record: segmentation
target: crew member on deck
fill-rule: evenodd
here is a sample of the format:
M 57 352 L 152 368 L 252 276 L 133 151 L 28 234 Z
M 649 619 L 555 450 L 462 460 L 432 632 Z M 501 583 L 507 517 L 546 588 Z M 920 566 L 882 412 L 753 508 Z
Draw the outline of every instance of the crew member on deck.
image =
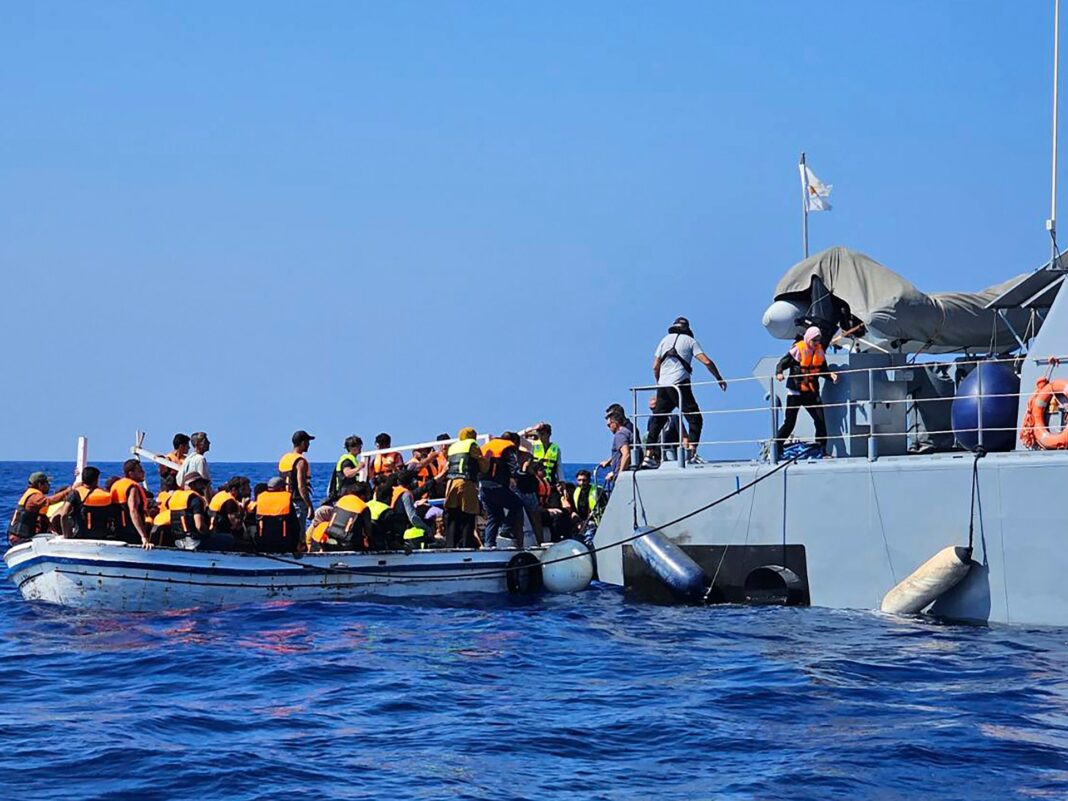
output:
M 143 467 L 137 459 L 130 459 L 123 463 L 124 476 L 116 481 L 111 488 L 112 501 L 115 506 L 113 512 L 115 516 L 115 538 L 130 544 L 139 544 L 147 550 L 153 547 L 149 533 L 149 524 L 146 519 L 149 507 L 147 494 L 143 486 L 145 475 Z
M 360 480 L 363 469 L 360 456 L 363 444 L 362 440 L 359 436 L 351 435 L 344 440 L 345 453 L 338 459 L 328 487 L 327 502 L 332 504 L 350 487 L 354 486 Z
M 46 510 L 52 504 L 65 501 L 72 491 L 72 487 L 65 487 L 49 496 L 50 480 L 44 472 L 37 471 L 30 474 L 28 481 L 28 487 L 20 499 L 9 524 L 8 537 L 11 546 L 30 541 L 35 535 L 46 532 L 47 527 Z
M 826 453 L 827 431 L 820 395 L 819 378 L 829 378 L 835 384 L 838 379 L 837 373 L 827 370 L 826 357 L 822 342 L 822 333 L 818 327 L 812 326 L 805 331 L 804 338 L 797 342 L 779 361 L 776 368 L 776 380 L 783 381 L 785 372 L 790 373 L 786 383 L 787 399 L 784 421 L 777 433 L 775 447 L 781 451 L 783 441 L 793 433 L 800 407 L 805 407 L 813 420 L 817 446 Z
M 285 480 L 285 487 L 291 494 L 293 507 L 299 520 L 302 533 L 313 508 L 310 486 L 310 465 L 305 455 L 310 447 L 310 443 L 315 437 L 303 430 L 297 430 L 292 436 L 293 450 L 281 456 L 278 467 L 280 476 Z
M 721 389 L 726 392 L 728 386 L 715 364 L 705 353 L 694 337 L 688 319 L 680 316 L 670 326 L 667 334 L 657 346 L 652 367 L 657 384 L 655 414 L 664 415 L 681 406 L 688 424 L 690 439 L 690 461 L 698 463 L 697 449 L 703 426 L 703 418 L 691 386 L 692 362 L 695 358 L 703 364 L 718 382 Z M 655 467 L 660 464 L 660 433 L 666 421 L 665 415 L 651 418 L 646 439 L 646 466 Z
M 477 433 L 474 428 L 467 427 L 460 430 L 457 441 L 448 446 L 444 516 L 446 546 L 450 548 L 473 548 L 478 546 L 475 533 L 476 519 L 480 509 L 478 494 L 478 478 L 480 471 L 481 451 L 477 442 Z

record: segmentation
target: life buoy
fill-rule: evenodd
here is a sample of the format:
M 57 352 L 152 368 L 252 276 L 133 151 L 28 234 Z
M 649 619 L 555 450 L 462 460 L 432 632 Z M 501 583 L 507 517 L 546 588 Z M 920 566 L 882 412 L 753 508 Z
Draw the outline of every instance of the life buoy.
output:
M 524 551 L 517 554 L 508 561 L 507 568 L 507 586 L 510 594 L 527 595 L 535 594 L 541 591 L 543 584 L 542 570 L 539 558 L 532 553 Z
M 1019 438 L 1028 448 L 1055 449 L 1068 449 L 1068 427 L 1057 433 L 1050 432 L 1048 428 L 1048 417 L 1050 404 L 1055 401 L 1061 405 L 1068 406 L 1068 380 L 1062 378 L 1052 381 L 1041 377 L 1036 383 L 1036 390 L 1029 400 Z

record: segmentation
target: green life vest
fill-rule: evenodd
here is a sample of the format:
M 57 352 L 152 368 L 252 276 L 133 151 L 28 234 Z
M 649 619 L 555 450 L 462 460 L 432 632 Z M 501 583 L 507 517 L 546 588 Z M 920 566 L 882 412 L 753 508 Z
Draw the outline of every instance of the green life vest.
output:
M 560 450 L 558 445 L 554 442 L 550 443 L 546 449 L 540 440 L 534 440 L 532 453 L 535 460 L 544 464 L 546 478 L 552 483 L 557 482 L 557 471 L 560 460 Z
M 368 502 L 367 506 L 370 511 L 372 521 L 377 521 L 384 512 L 388 511 L 391 507 L 387 504 L 376 499 Z
M 447 452 L 448 464 L 448 470 L 446 475 L 447 479 L 473 479 L 478 477 L 478 466 L 477 461 L 471 458 L 471 449 L 477 445 L 475 440 L 468 439 L 455 442 L 450 445 Z
M 357 479 L 353 478 L 346 478 L 343 471 L 346 466 L 355 468 L 359 468 L 359 462 L 356 456 L 346 452 L 339 458 L 337 462 L 331 478 L 328 490 L 328 498 L 334 498 L 339 497 L 342 491 L 347 487 L 355 484 Z
M 587 498 L 588 504 L 589 516 L 593 516 L 597 509 L 597 503 L 598 497 L 597 488 L 592 485 L 589 485 Z M 580 511 L 580 500 L 582 491 L 580 487 L 576 487 L 573 496 L 573 501 L 576 513 Z

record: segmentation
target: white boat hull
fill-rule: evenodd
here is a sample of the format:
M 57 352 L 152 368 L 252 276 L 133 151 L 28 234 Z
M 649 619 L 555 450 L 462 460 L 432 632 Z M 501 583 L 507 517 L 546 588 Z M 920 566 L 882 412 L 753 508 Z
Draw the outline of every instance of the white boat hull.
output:
M 365 597 L 405 598 L 460 594 L 508 595 L 506 567 L 516 551 L 424 550 L 406 553 L 325 553 L 296 556 L 188 551 L 159 548 L 149 551 L 119 542 L 63 539 L 45 536 L 9 549 L 4 557 L 12 579 L 25 599 L 78 608 L 136 612 L 223 606 L 279 600 L 336 600 Z

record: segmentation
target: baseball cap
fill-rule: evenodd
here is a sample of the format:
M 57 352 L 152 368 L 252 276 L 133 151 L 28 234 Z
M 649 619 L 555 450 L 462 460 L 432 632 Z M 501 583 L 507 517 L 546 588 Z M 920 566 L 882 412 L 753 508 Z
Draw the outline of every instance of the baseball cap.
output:
M 291 440 L 293 444 L 296 444 L 303 441 L 310 441 L 316 438 L 304 430 L 297 430 L 292 436 Z
M 31 473 L 28 479 L 28 484 L 31 485 L 45 481 L 51 481 L 47 474 L 41 471 L 36 471 Z

